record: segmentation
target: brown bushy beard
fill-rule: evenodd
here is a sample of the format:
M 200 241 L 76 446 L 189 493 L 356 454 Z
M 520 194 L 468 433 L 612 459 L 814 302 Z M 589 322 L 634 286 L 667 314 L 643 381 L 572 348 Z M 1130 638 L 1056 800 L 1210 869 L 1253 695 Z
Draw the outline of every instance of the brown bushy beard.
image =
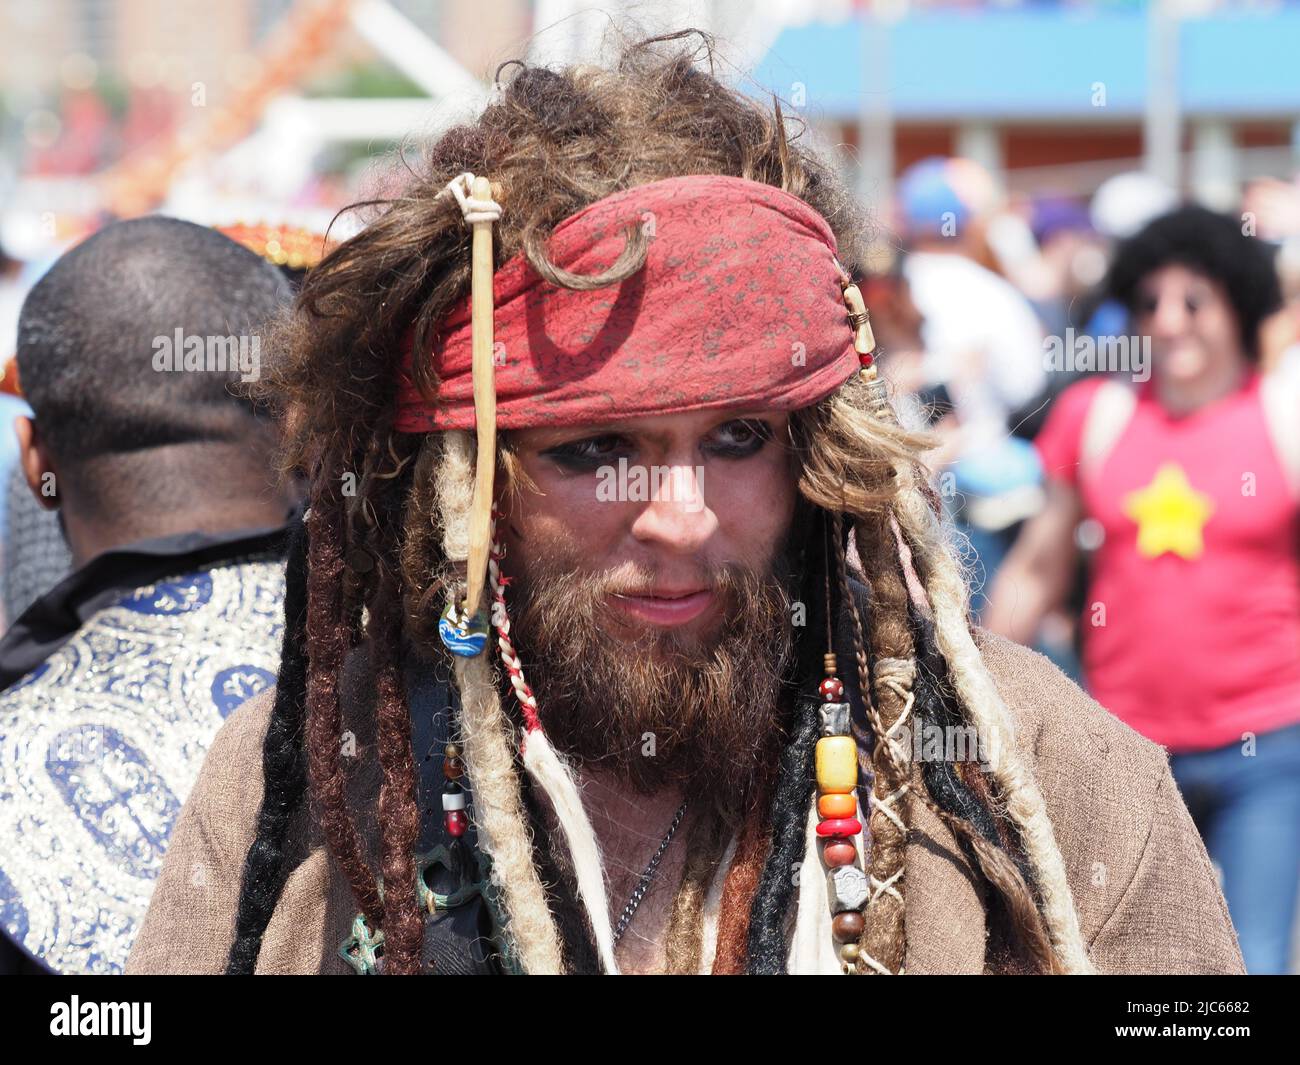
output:
M 618 622 L 605 598 L 609 592 L 651 587 L 655 571 L 642 567 L 632 579 L 581 572 L 581 549 L 567 544 L 529 562 L 528 573 L 513 574 L 509 597 L 512 633 L 528 681 L 538 701 L 539 717 L 554 746 L 579 766 L 614 774 L 641 795 L 676 786 L 696 805 L 705 801 L 725 815 L 734 815 L 760 771 L 766 772 L 778 756 L 785 724 L 783 691 L 794 648 L 791 610 L 794 584 L 784 546 L 762 572 L 731 563 L 701 574 L 701 583 L 713 589 L 718 606 L 713 629 L 697 636 L 647 625 L 633 640 L 621 641 L 609 633 Z

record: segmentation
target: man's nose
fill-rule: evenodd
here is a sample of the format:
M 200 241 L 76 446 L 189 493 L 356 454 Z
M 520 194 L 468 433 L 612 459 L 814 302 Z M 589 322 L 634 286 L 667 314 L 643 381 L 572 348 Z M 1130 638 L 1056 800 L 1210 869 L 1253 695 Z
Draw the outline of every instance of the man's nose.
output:
M 643 506 L 633 523 L 632 534 L 641 543 L 661 545 L 677 553 L 694 553 L 702 548 L 719 527 L 716 515 L 706 506 L 701 476 L 692 466 L 674 466 L 652 486 L 652 499 Z

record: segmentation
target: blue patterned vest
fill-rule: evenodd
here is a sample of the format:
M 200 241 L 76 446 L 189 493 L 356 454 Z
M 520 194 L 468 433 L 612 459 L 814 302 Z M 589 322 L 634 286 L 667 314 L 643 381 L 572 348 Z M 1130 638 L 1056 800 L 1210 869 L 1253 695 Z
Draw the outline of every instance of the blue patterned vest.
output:
M 196 779 L 207 748 L 226 717 L 246 699 L 275 682 L 283 620 L 283 562 L 263 557 L 218 563 L 134 590 L 96 613 L 38 668 L 0 695 L 0 922 L 10 937 L 58 973 L 121 973 L 147 907 L 174 822 Z

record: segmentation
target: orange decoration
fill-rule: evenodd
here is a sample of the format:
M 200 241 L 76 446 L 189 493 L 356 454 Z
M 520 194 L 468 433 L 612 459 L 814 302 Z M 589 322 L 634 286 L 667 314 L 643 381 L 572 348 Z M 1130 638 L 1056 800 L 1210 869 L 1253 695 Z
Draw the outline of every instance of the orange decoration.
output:
M 187 131 L 177 136 L 175 143 L 160 153 L 151 146 L 119 162 L 98 177 L 104 201 L 112 213 L 121 219 L 149 212 L 164 199 L 176 173 L 195 156 L 216 151 L 236 141 L 255 125 L 272 98 L 304 77 L 313 63 L 329 49 L 348 19 L 353 0 L 298 0 L 261 51 L 257 75 L 224 107 L 216 111 L 196 136 Z
M 820 817 L 824 819 L 832 819 L 847 818 L 855 816 L 857 811 L 857 803 L 855 795 L 848 793 L 823 794 L 818 800 L 818 812 Z

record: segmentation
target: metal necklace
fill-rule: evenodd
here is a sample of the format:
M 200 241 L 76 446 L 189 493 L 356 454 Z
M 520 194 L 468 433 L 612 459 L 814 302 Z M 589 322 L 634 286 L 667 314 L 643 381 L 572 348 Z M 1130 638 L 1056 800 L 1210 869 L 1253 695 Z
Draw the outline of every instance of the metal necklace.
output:
M 618 921 L 613 933 L 613 943 L 618 943 L 631 921 L 649 888 L 661 859 L 669 846 L 685 814 L 687 803 L 683 802 L 676 814 L 668 830 L 646 868 L 641 875 L 633 892 Z

